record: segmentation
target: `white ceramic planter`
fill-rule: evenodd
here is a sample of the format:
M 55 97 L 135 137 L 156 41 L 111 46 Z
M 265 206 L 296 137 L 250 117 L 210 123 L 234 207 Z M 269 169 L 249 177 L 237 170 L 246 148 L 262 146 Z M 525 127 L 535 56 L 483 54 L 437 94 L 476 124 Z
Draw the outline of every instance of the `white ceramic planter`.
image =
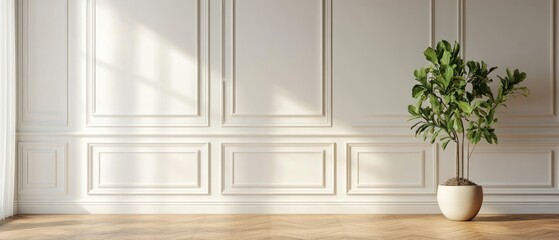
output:
M 438 185 L 437 198 L 439 207 L 445 217 L 451 220 L 462 221 L 468 221 L 474 218 L 478 213 L 481 207 L 483 200 L 483 191 L 482 186 L 452 186 Z

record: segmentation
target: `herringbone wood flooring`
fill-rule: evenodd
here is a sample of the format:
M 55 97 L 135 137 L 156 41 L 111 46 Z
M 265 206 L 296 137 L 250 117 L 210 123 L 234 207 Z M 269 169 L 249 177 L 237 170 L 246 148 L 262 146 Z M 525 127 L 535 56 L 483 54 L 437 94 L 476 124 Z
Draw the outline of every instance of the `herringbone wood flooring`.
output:
M 255 239 L 506 239 L 559 239 L 559 215 L 482 215 L 470 222 L 456 222 L 447 220 L 441 215 L 22 215 L 0 222 L 0 239 L 153 239 L 240 239 L 244 240 Z

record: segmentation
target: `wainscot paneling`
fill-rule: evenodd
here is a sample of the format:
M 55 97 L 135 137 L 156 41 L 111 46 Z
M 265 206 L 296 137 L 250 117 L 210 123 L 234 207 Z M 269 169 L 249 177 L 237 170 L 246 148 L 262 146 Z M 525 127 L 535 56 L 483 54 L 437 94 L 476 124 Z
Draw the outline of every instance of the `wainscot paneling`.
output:
M 18 142 L 18 190 L 20 195 L 53 195 L 66 194 L 67 190 L 67 143 L 49 142 Z
M 334 194 L 334 181 L 335 151 L 333 143 L 223 143 L 222 148 L 222 168 L 223 194 Z
M 501 110 L 501 126 L 559 126 L 559 119 L 557 115 L 558 104 L 556 71 L 557 42 L 556 32 L 557 24 L 556 0 L 535 0 L 531 1 L 517 0 L 493 0 L 489 1 L 479 0 L 462 0 L 462 6 L 463 30 L 461 42 L 465 57 L 469 59 L 484 60 L 491 66 L 499 66 L 500 68 L 494 71 L 493 76 L 498 83 L 497 75 L 506 76 L 506 67 L 513 69 L 518 68 L 528 74 L 524 85 L 530 88 L 531 94 L 528 98 L 521 97 L 511 98 L 507 104 L 508 108 Z
M 557 177 L 558 170 L 557 159 L 557 151 L 559 148 L 557 145 L 542 144 L 537 145 L 528 143 L 523 144 L 501 144 L 497 146 L 478 146 L 470 161 L 471 177 L 477 183 L 483 185 L 485 193 L 506 194 L 542 194 L 559 193 L 559 183 Z
M 411 96 L 414 69 L 428 66 L 422 51 L 442 39 L 461 42 L 465 59 L 480 60 L 501 67 L 496 71 L 502 76 L 506 66 L 527 72 L 526 84 L 532 91 L 531 96 L 511 98 L 507 108 L 499 109 L 499 145 L 479 144 L 470 163 L 470 178 L 485 188 L 483 213 L 559 213 L 559 165 L 557 155 L 559 143 L 558 98 L 556 92 L 558 0 L 18 0 L 18 156 L 17 203 L 20 213 L 370 213 L 437 213 L 436 186 L 455 174 L 454 145 L 443 151 L 440 145 L 425 143 L 409 130 L 407 105 L 416 102 Z
M 178 126 L 208 126 L 208 76 L 209 72 L 208 61 L 209 42 L 208 33 L 208 0 L 165 0 L 161 1 L 145 0 L 88 0 L 87 37 L 88 48 L 87 53 L 88 60 L 87 85 L 87 126 L 113 126 L 134 127 L 157 126 L 163 127 Z
M 348 194 L 416 194 L 435 193 L 437 184 L 436 180 L 437 166 L 436 145 L 424 144 L 408 144 L 404 143 L 386 144 L 364 143 L 349 143 L 347 146 L 348 178 Z
M 334 23 L 335 89 L 337 105 L 336 117 L 340 117 L 353 126 L 364 127 L 409 126 L 407 109 L 407 105 L 414 102 L 411 96 L 411 89 L 414 84 L 413 75 L 413 70 L 426 64 L 422 52 L 427 46 L 432 46 L 434 39 L 434 0 L 426 0 L 411 1 L 403 0 L 348 0 L 335 2 L 336 19 Z
M 208 144 L 178 143 L 129 143 L 125 144 L 111 143 L 89 143 L 88 148 L 89 154 L 88 169 L 89 194 L 109 194 L 113 195 L 140 194 L 208 194 L 209 189 L 208 184 L 209 173 Z
M 224 24 L 223 44 L 224 48 L 223 57 L 224 70 L 223 77 L 223 114 L 222 118 L 223 126 L 262 126 L 277 127 L 296 126 L 307 127 L 331 125 L 331 48 L 331 25 L 332 17 L 331 0 L 233 0 L 224 2 L 223 18 Z
M 40 127 L 66 126 L 68 122 L 68 37 L 67 0 L 21 0 L 19 11 L 19 45 L 18 52 L 19 58 L 18 67 L 19 71 L 18 124 L 20 128 L 29 126 Z

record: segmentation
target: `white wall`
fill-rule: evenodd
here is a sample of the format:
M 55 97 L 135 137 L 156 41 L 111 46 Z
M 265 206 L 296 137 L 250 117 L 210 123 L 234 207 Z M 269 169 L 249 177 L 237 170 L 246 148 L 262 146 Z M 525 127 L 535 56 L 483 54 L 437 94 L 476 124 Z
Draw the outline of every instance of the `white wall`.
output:
M 421 51 L 441 39 L 460 40 L 466 58 L 483 59 L 496 66 L 518 68 L 528 73 L 526 84 L 533 92 L 529 98 L 512 99 L 508 109 L 501 112 L 499 146 L 480 146 L 472 161 L 472 179 L 485 187 L 484 213 L 559 213 L 559 129 L 556 69 L 557 0 L 200 0 L 19 0 L 19 55 L 18 204 L 20 213 L 294 213 L 415 213 L 438 212 L 435 194 L 437 185 L 453 175 L 453 149 L 443 153 L 439 146 L 426 144 L 414 138 L 407 121 L 406 105 L 411 103 L 412 70 L 425 65 Z

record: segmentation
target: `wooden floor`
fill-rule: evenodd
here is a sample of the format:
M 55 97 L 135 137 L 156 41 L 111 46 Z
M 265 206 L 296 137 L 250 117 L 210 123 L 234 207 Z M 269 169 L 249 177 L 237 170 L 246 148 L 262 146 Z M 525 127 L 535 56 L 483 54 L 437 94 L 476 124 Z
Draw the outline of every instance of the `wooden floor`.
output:
M 324 239 L 508 239 L 559 239 L 559 215 L 483 215 L 470 222 L 456 222 L 447 220 L 440 215 L 21 215 L 0 222 L 0 239 L 169 239 Z

